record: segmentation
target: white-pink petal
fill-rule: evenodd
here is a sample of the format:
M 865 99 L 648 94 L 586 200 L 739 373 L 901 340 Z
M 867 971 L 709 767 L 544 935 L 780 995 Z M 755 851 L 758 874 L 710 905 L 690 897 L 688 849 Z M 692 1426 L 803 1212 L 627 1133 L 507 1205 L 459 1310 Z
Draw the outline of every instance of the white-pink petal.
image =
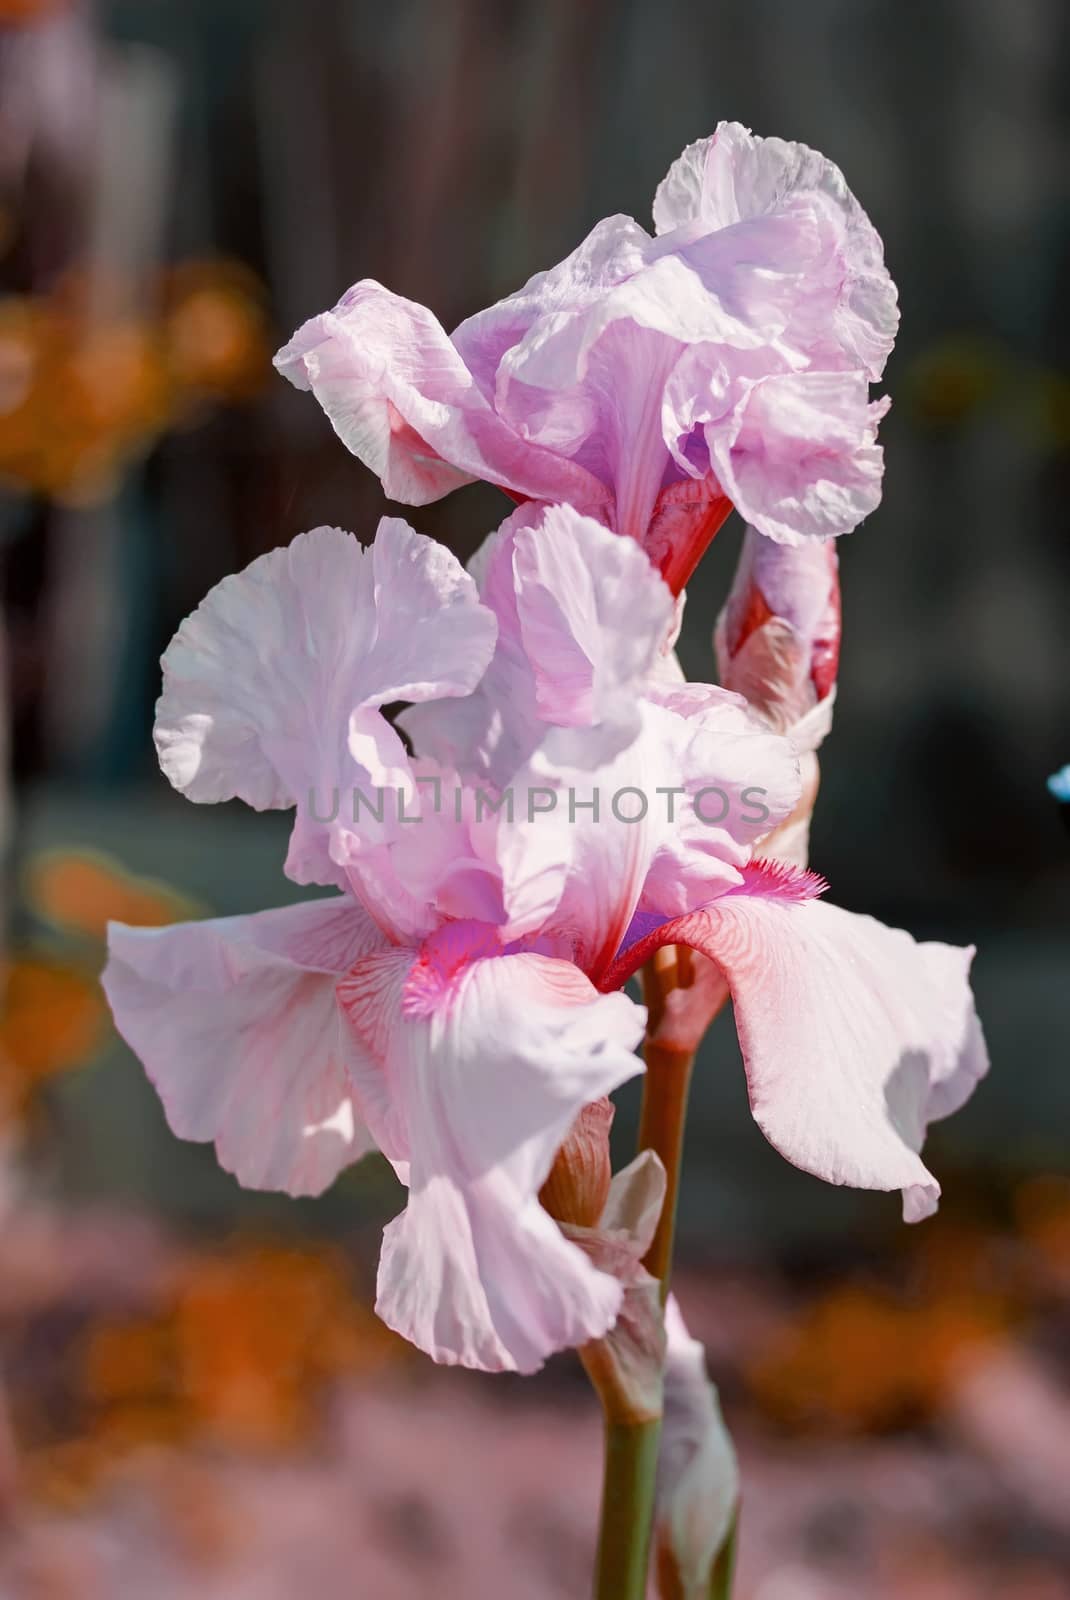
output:
M 220 1163 L 246 1187 L 310 1195 L 323 1191 L 342 1169 L 375 1147 L 353 1092 L 351 1073 L 361 1048 L 341 1022 L 334 997 L 337 977 L 383 942 L 373 923 L 350 897 L 333 897 L 257 914 L 154 929 L 109 925 L 109 959 L 102 980 L 119 1032 L 141 1060 L 162 1101 L 171 1130 L 180 1138 L 214 1143 Z
M 569 506 L 528 503 L 510 515 L 479 551 L 471 566 L 479 573 L 481 598 L 498 619 L 498 644 L 490 667 L 472 696 L 449 707 L 414 708 L 400 719 L 421 752 L 505 786 L 553 727 L 584 730 L 570 745 L 573 761 L 590 768 L 611 757 L 634 737 L 639 723 L 637 704 L 642 685 L 655 673 L 675 620 L 672 594 L 640 548 Z
M 619 214 L 600 220 L 576 249 L 554 267 L 534 274 L 522 288 L 461 323 L 450 337 L 482 390 L 491 399 L 497 394 L 499 368 L 507 353 L 519 345 L 543 317 L 564 317 L 597 303 L 605 294 L 640 270 L 651 242 L 648 233 L 631 218 Z
M 642 1069 L 633 1051 L 642 1033 L 644 1013 L 623 995 L 600 997 L 584 976 L 567 962 L 532 954 L 486 955 L 491 929 L 476 937 L 460 926 L 444 931 L 416 960 L 394 954 L 362 961 L 338 991 L 345 1015 L 376 1063 L 364 1066 L 365 1102 L 372 1127 L 392 1158 L 408 1161 L 409 1198 L 406 1209 L 385 1231 L 376 1309 L 387 1323 L 438 1361 L 490 1370 L 534 1371 L 555 1351 L 605 1334 L 618 1313 L 622 1287 L 564 1238 L 536 1198 L 560 1144 L 580 1109 Z
M 343 443 L 380 477 L 389 497 L 413 505 L 427 504 L 476 476 L 537 499 L 598 500 L 601 492 L 580 467 L 530 444 L 498 415 L 437 319 L 426 308 L 392 293 L 372 280 L 362 280 L 351 288 L 333 310 L 307 321 L 274 359 L 278 370 L 299 388 L 313 391 Z
M 368 280 L 355 285 L 333 310 L 307 323 L 276 358 L 280 371 L 317 396 L 344 442 L 378 474 L 391 497 L 422 504 L 477 476 L 518 496 L 568 503 L 647 545 L 675 593 L 682 587 L 727 510 L 727 481 L 702 430 L 731 450 L 747 426 L 754 436 L 740 445 L 754 467 L 769 427 L 770 458 L 776 458 L 786 419 L 745 405 L 745 394 L 761 379 L 800 373 L 878 377 L 896 332 L 896 299 L 878 237 L 835 166 L 805 146 L 755 138 L 738 124 L 721 124 L 714 137 L 686 150 L 662 184 L 655 205 L 658 239 L 624 215 L 605 218 L 565 260 L 459 326 L 449 338 L 430 312 Z M 802 454 L 826 454 L 828 418 L 816 417 L 816 434 L 796 440 L 794 476 L 808 487 L 796 529 L 783 473 L 763 498 L 757 469 L 740 487 L 759 510 L 754 526 L 782 523 L 797 537 L 847 530 L 870 508 L 880 475 L 857 469 L 848 502 L 799 471 Z M 704 488 L 703 500 L 677 503 L 655 533 L 661 499 L 684 476 Z
M 636 720 L 629 715 L 637 686 L 651 676 L 674 619 L 673 597 L 640 548 L 567 506 L 547 507 L 537 526 L 524 527 L 516 533 L 513 558 L 518 618 L 522 644 L 533 669 L 537 709 L 542 720 L 551 725 L 591 728 L 616 720 L 634 730 Z
M 706 440 L 718 479 L 742 516 L 767 537 L 792 546 L 810 538 L 824 539 L 848 533 L 880 504 L 884 454 L 876 442 L 877 425 L 890 402 L 867 402 L 868 384 L 861 372 L 811 372 L 766 377 L 749 387 L 730 417 L 706 425 Z
M 906 933 L 818 900 L 793 897 L 788 879 L 786 893 L 775 882 L 755 893 L 729 893 L 699 912 L 668 923 L 629 952 L 629 969 L 660 943 L 687 943 L 714 961 L 724 973 L 731 991 L 753 1115 L 766 1137 L 791 1163 L 832 1183 L 883 1190 L 903 1189 L 906 1220 L 916 1220 L 934 1211 L 941 1191 L 919 1155 L 928 1124 L 963 1104 L 989 1064 L 967 977 L 973 950 L 915 941 Z
M 494 851 L 501 870 L 508 931 L 513 937 L 546 930 L 572 942 L 577 961 L 597 978 L 614 957 L 637 909 L 670 917 L 692 909 L 741 882 L 754 840 L 791 813 L 799 794 L 798 763 L 791 745 L 751 717 L 739 697 L 710 686 L 650 684 L 638 706 L 640 730 L 633 742 L 592 770 L 579 762 L 571 731 L 553 731 L 512 783 L 518 801 L 512 819 L 495 824 Z
M 738 123 L 721 122 L 712 136 L 687 146 L 659 186 L 654 203 L 654 221 L 659 236 L 684 228 L 690 232 L 719 230 L 805 202 L 817 208 L 837 230 L 840 279 L 835 317 L 836 342 L 875 380 L 880 377 L 898 328 L 897 295 L 885 266 L 881 240 L 835 164 L 803 144 L 756 136 Z
M 334 811 L 341 827 L 352 814 L 352 790 L 390 781 L 406 762 L 403 746 L 380 715 L 377 707 L 401 698 L 416 700 L 467 694 L 475 687 L 493 651 L 497 623 L 479 601 L 473 581 L 449 552 L 394 518 L 384 518 L 369 550 L 340 529 L 322 528 L 301 536 L 219 583 L 181 627 L 163 657 L 163 691 L 157 707 L 155 738 L 162 768 L 174 786 L 194 801 L 213 802 L 237 797 L 257 809 L 297 806 L 299 814 L 286 871 L 299 882 L 344 883 L 328 849 Z

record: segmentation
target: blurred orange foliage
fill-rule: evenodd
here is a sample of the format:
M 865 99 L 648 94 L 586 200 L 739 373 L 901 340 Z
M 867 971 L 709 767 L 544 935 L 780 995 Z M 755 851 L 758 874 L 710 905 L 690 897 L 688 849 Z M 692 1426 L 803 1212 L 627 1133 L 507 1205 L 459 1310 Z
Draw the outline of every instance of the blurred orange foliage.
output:
M 0 23 L 27 23 L 41 20 L 64 7 L 70 0 L 0 0 Z
M 89 1334 L 85 1357 L 85 1387 L 95 1413 L 94 1437 L 111 1447 L 120 1439 L 133 1443 L 185 1434 L 205 1436 L 234 1447 L 257 1450 L 286 1448 L 302 1440 L 313 1427 L 325 1384 L 344 1373 L 368 1374 L 404 1354 L 406 1349 L 353 1293 L 345 1259 L 326 1246 L 268 1246 L 238 1246 L 225 1253 L 194 1255 L 178 1270 L 168 1302 L 153 1317 L 96 1325 Z
M 6 970 L 0 1014 L 0 1115 L 20 1112 L 35 1088 L 47 1078 L 85 1062 L 102 1043 L 106 1030 L 106 1014 L 102 994 L 94 978 L 61 961 L 42 956 L 23 955 L 11 961 Z
M 234 1444 L 277 1446 L 302 1435 L 312 1420 L 311 1407 L 324 1381 L 341 1372 L 374 1369 L 403 1348 L 370 1311 L 353 1297 L 342 1261 L 325 1249 L 299 1251 L 276 1246 L 198 1264 L 183 1285 L 177 1302 L 175 1324 L 184 1395 L 198 1425 Z
M 32 912 L 62 930 L 103 942 L 109 920 L 156 927 L 196 916 L 201 908 L 161 881 L 135 876 L 102 852 L 65 848 L 40 852 L 29 861 L 24 877 L 24 892 Z
M 0 980 L 0 1121 L 24 1115 L 37 1089 L 49 1078 L 82 1066 L 94 1056 L 108 1036 L 108 1014 L 96 972 L 83 966 L 84 949 L 69 956 L 28 948 L 14 951 Z M 31 858 L 24 876 L 24 897 L 34 914 L 60 932 L 102 944 L 110 919 L 158 927 L 197 914 L 199 908 L 162 883 L 128 874 L 121 865 L 99 852 L 57 848 Z
M 387 1365 L 409 1358 L 410 1351 L 354 1293 L 349 1265 L 341 1253 L 325 1245 L 255 1245 L 238 1241 L 217 1252 L 192 1251 L 177 1259 L 150 1307 L 137 1314 L 107 1313 L 90 1321 L 76 1347 L 77 1361 L 68 1378 L 67 1418 L 78 1431 L 56 1439 L 31 1410 L 24 1413 L 20 1479 L 26 1495 L 72 1510 L 85 1504 L 108 1476 L 148 1447 L 190 1446 L 199 1441 L 255 1454 L 290 1452 L 314 1435 L 330 1384 L 344 1376 L 372 1378 Z
M 882 1289 L 845 1282 L 802 1313 L 747 1370 L 755 1397 L 771 1415 L 793 1425 L 825 1426 L 835 1431 L 874 1431 L 923 1420 L 938 1409 L 963 1364 L 1008 1335 L 1008 1310 L 998 1299 L 954 1291 L 914 1301 Z
M 191 262 L 174 267 L 166 282 L 163 328 L 171 374 L 177 393 L 188 407 L 200 399 L 230 402 L 252 399 L 262 388 L 270 372 L 270 352 L 262 289 L 255 275 L 239 263 L 220 261 Z
M 121 470 L 166 423 L 171 403 L 162 348 L 153 330 L 129 322 L 88 326 L 60 302 L 10 299 L 0 305 L 0 473 L 21 486 L 60 500 L 77 503 L 91 502 L 112 493 Z
M 93 318 L 85 304 L 85 287 L 74 278 L 50 298 L 12 297 L 0 303 L 0 475 L 16 486 L 69 504 L 94 503 L 114 493 L 125 468 L 144 454 L 167 428 L 185 422 L 206 403 L 238 403 L 250 399 L 262 386 L 270 370 L 267 325 L 262 294 L 255 276 L 234 263 L 206 261 L 174 268 L 162 285 L 160 314 L 149 320 Z
M 1070 1294 L 1070 1177 L 1058 1175 L 1036 1175 L 1020 1185 L 1015 1194 L 1015 1214 L 1022 1236 L 1028 1241 L 1036 1255 L 1047 1286 L 1062 1298 Z

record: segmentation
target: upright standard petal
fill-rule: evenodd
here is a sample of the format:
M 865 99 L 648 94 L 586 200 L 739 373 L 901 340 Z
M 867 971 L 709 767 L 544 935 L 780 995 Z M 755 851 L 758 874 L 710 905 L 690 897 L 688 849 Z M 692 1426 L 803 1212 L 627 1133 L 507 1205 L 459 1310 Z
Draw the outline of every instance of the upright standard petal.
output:
M 605 294 L 634 275 L 642 267 L 650 242 L 649 235 L 632 218 L 618 214 L 599 221 L 577 248 L 553 268 L 536 273 L 518 290 L 465 320 L 454 331 L 450 338 L 487 398 L 497 395 L 499 369 L 506 354 L 520 345 L 544 315 L 563 317 L 598 303 Z
M 658 253 L 648 239 L 645 258 L 636 263 L 634 275 L 568 312 L 548 309 L 501 359 L 496 384 L 496 404 L 524 434 L 581 462 L 610 491 L 612 522 L 617 531 L 643 541 L 665 478 L 672 467 L 670 440 L 675 444 L 682 426 L 667 399 L 678 362 L 696 345 L 707 353 L 706 375 L 728 376 L 725 364 L 733 350 L 757 351 L 780 331 L 780 315 L 768 329 L 761 324 L 765 305 L 750 318 L 751 307 L 735 307 L 676 254 Z
M 574 761 L 590 768 L 611 757 L 633 740 L 639 725 L 638 701 L 642 685 L 653 675 L 674 622 L 674 599 L 641 550 L 570 507 L 527 504 L 515 511 L 481 549 L 471 565 L 479 577 L 481 598 L 498 619 L 498 640 L 492 663 L 473 695 L 448 707 L 415 707 L 400 719 L 421 753 L 504 787 L 553 728 L 584 730 L 571 743 Z
M 162 1101 L 171 1128 L 180 1138 L 214 1143 L 220 1163 L 246 1187 L 284 1190 L 294 1195 L 318 1194 L 346 1167 L 374 1147 L 353 1091 L 352 1077 L 361 1049 L 339 1018 L 335 998 L 336 978 L 384 942 L 371 920 L 350 897 L 333 897 L 257 914 L 160 928 L 109 927 L 109 959 L 102 980 L 119 1032 L 141 1060 Z
M 841 349 L 873 379 L 880 377 L 898 328 L 897 293 L 885 266 L 880 238 L 836 165 L 803 144 L 756 136 L 738 123 L 721 122 L 712 136 L 686 147 L 659 187 L 654 202 L 654 221 L 659 236 L 683 229 L 708 231 L 727 228 L 804 201 L 816 206 L 836 226 L 839 285 L 835 327 Z
M 878 413 L 860 408 L 857 383 L 878 375 L 896 330 L 895 290 L 883 265 L 880 241 L 835 167 L 804 147 L 754 139 L 744 128 L 723 124 L 712 139 L 685 152 L 658 193 L 656 240 L 626 216 L 607 217 L 564 261 L 460 325 L 449 339 L 432 314 L 370 282 L 357 284 L 333 311 L 306 324 L 276 359 L 283 373 L 318 396 L 345 442 L 379 474 L 389 495 L 419 504 L 476 475 L 517 496 L 569 503 L 644 545 L 674 593 L 679 592 L 739 493 L 739 507 L 760 530 L 783 540 L 848 532 L 879 498 L 880 458 L 873 442 Z M 762 389 L 765 382 L 836 376 L 826 387 Z
M 183 624 L 163 657 L 163 691 L 157 707 L 155 738 L 162 768 L 174 786 L 194 801 L 211 802 L 238 797 L 258 810 L 296 806 L 299 810 L 286 871 L 298 882 L 344 883 L 328 849 L 331 812 L 345 814 L 353 787 L 385 781 L 406 759 L 403 746 L 377 710 L 384 703 L 468 694 L 476 685 L 493 651 L 497 624 L 479 600 L 472 580 L 449 552 L 395 518 L 384 518 L 370 550 L 339 529 L 317 528 L 220 582 Z
M 620 983 L 662 944 L 689 944 L 720 966 L 731 990 L 753 1115 L 766 1137 L 791 1163 L 830 1182 L 871 1189 L 903 1189 L 905 1219 L 918 1220 L 936 1209 L 940 1187 L 919 1157 L 928 1124 L 961 1105 L 987 1070 L 988 1059 L 967 978 L 973 951 L 933 943 L 917 944 L 907 933 L 811 898 L 821 881 L 787 867 L 768 873 L 757 870 L 741 892 L 729 893 L 694 914 L 669 921 L 634 944 L 601 983 L 605 989 Z
M 549 724 L 587 729 L 614 722 L 634 733 L 638 721 L 627 713 L 634 703 L 636 686 L 651 677 L 663 642 L 674 620 L 673 596 L 636 544 L 613 536 L 602 525 L 563 506 L 548 507 L 538 524 L 518 531 L 514 545 L 517 615 L 523 645 L 534 674 L 536 704 L 542 720 Z
M 495 931 L 452 924 L 427 944 L 417 958 L 395 954 L 361 960 L 339 989 L 340 1003 L 366 1054 L 358 1084 L 371 1126 L 392 1158 L 409 1162 L 408 1207 L 385 1231 L 376 1309 L 388 1324 L 439 1362 L 495 1370 L 535 1371 L 552 1352 L 602 1335 L 615 1322 L 622 1288 L 565 1238 L 536 1197 L 581 1106 L 611 1091 L 642 1068 L 633 1051 L 641 1036 L 644 1013 L 623 995 L 602 997 L 570 963 L 535 954 L 490 955 Z

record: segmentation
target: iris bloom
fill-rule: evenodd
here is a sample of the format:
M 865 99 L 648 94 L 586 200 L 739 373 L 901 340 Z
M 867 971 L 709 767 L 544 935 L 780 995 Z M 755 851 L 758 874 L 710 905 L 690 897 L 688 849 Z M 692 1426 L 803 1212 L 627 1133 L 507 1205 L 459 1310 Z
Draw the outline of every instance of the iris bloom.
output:
M 637 1072 L 644 1013 L 620 988 L 660 943 L 691 944 L 720 966 L 731 988 L 755 1118 L 786 1158 L 833 1182 L 904 1191 L 908 1217 L 932 1210 L 939 1188 L 918 1155 L 927 1122 L 960 1104 L 986 1065 L 966 978 L 970 952 L 926 944 L 824 903 L 814 875 L 754 860 L 754 843 L 799 803 L 799 767 L 790 742 L 756 720 L 736 694 L 702 685 L 668 684 L 652 676 L 674 619 L 673 597 L 638 545 L 566 507 L 521 506 L 486 544 L 467 575 L 447 551 L 387 518 L 370 550 L 334 528 L 306 534 L 216 586 L 167 649 L 155 737 L 165 775 L 194 802 L 239 798 L 257 809 L 295 807 L 287 875 L 337 892 L 283 909 L 153 930 L 112 924 L 105 984 L 120 1031 L 143 1061 L 179 1136 L 214 1142 L 221 1162 L 246 1185 L 314 1194 L 374 1145 L 408 1186 L 407 1207 L 385 1230 L 376 1302 L 383 1319 L 439 1361 L 531 1372 L 554 1350 L 602 1336 L 617 1318 L 624 1288 L 560 1230 L 536 1197 L 577 1114 Z M 403 699 L 414 756 L 380 710 Z
M 883 462 L 875 431 L 888 402 L 869 402 L 868 385 L 880 377 L 898 325 L 896 298 L 878 236 L 835 165 L 803 145 L 756 137 L 736 123 L 721 123 L 712 137 L 689 146 L 671 168 L 654 197 L 654 237 L 627 216 L 605 218 L 567 259 L 447 334 L 431 312 L 368 279 L 356 283 L 333 310 L 307 321 L 275 359 L 281 373 L 318 398 L 345 445 L 379 475 L 390 498 L 421 505 L 476 477 L 498 484 L 516 498 L 566 502 L 640 541 L 675 593 L 682 588 L 706 545 L 734 504 L 763 535 L 787 544 L 847 533 L 879 503 Z

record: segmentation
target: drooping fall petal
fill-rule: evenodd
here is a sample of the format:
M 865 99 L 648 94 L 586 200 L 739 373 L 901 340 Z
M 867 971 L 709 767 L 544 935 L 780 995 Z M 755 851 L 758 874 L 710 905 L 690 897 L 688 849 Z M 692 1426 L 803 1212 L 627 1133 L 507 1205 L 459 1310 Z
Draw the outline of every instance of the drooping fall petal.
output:
M 402 952 L 360 960 L 339 989 L 340 1005 L 366 1051 L 357 1084 L 373 1131 L 391 1159 L 408 1165 L 408 1207 L 385 1231 L 376 1309 L 388 1324 L 440 1362 L 497 1370 L 535 1371 L 552 1352 L 600 1336 L 612 1325 L 620 1306 L 622 1287 L 564 1238 L 537 1198 L 559 1147 L 581 1106 L 609 1092 L 642 1068 L 632 1052 L 642 1034 L 643 1012 L 623 995 L 602 997 L 570 963 L 534 954 L 486 955 L 485 937 L 454 923 L 414 958 Z
M 791 1163 L 832 1183 L 883 1190 L 902 1188 L 906 1220 L 918 1220 L 936 1209 L 940 1187 L 919 1156 L 928 1123 L 958 1109 L 987 1070 L 987 1056 L 967 979 L 972 950 L 914 941 L 907 933 L 814 899 L 806 876 L 784 869 L 691 915 L 665 923 L 632 946 L 603 982 L 617 984 L 663 944 L 688 944 L 718 964 L 730 986 L 753 1116 L 767 1138 Z
M 343 1168 L 374 1147 L 353 1092 L 351 1077 L 360 1048 L 340 1020 L 335 1001 L 335 981 L 359 958 L 382 945 L 381 934 L 350 897 L 333 897 L 261 913 L 161 928 L 132 928 L 116 922 L 109 927 L 109 959 L 102 980 L 119 1032 L 141 1060 L 161 1098 L 171 1128 L 180 1138 L 214 1143 L 220 1163 L 246 1187 L 284 1190 L 294 1195 L 321 1193 Z

